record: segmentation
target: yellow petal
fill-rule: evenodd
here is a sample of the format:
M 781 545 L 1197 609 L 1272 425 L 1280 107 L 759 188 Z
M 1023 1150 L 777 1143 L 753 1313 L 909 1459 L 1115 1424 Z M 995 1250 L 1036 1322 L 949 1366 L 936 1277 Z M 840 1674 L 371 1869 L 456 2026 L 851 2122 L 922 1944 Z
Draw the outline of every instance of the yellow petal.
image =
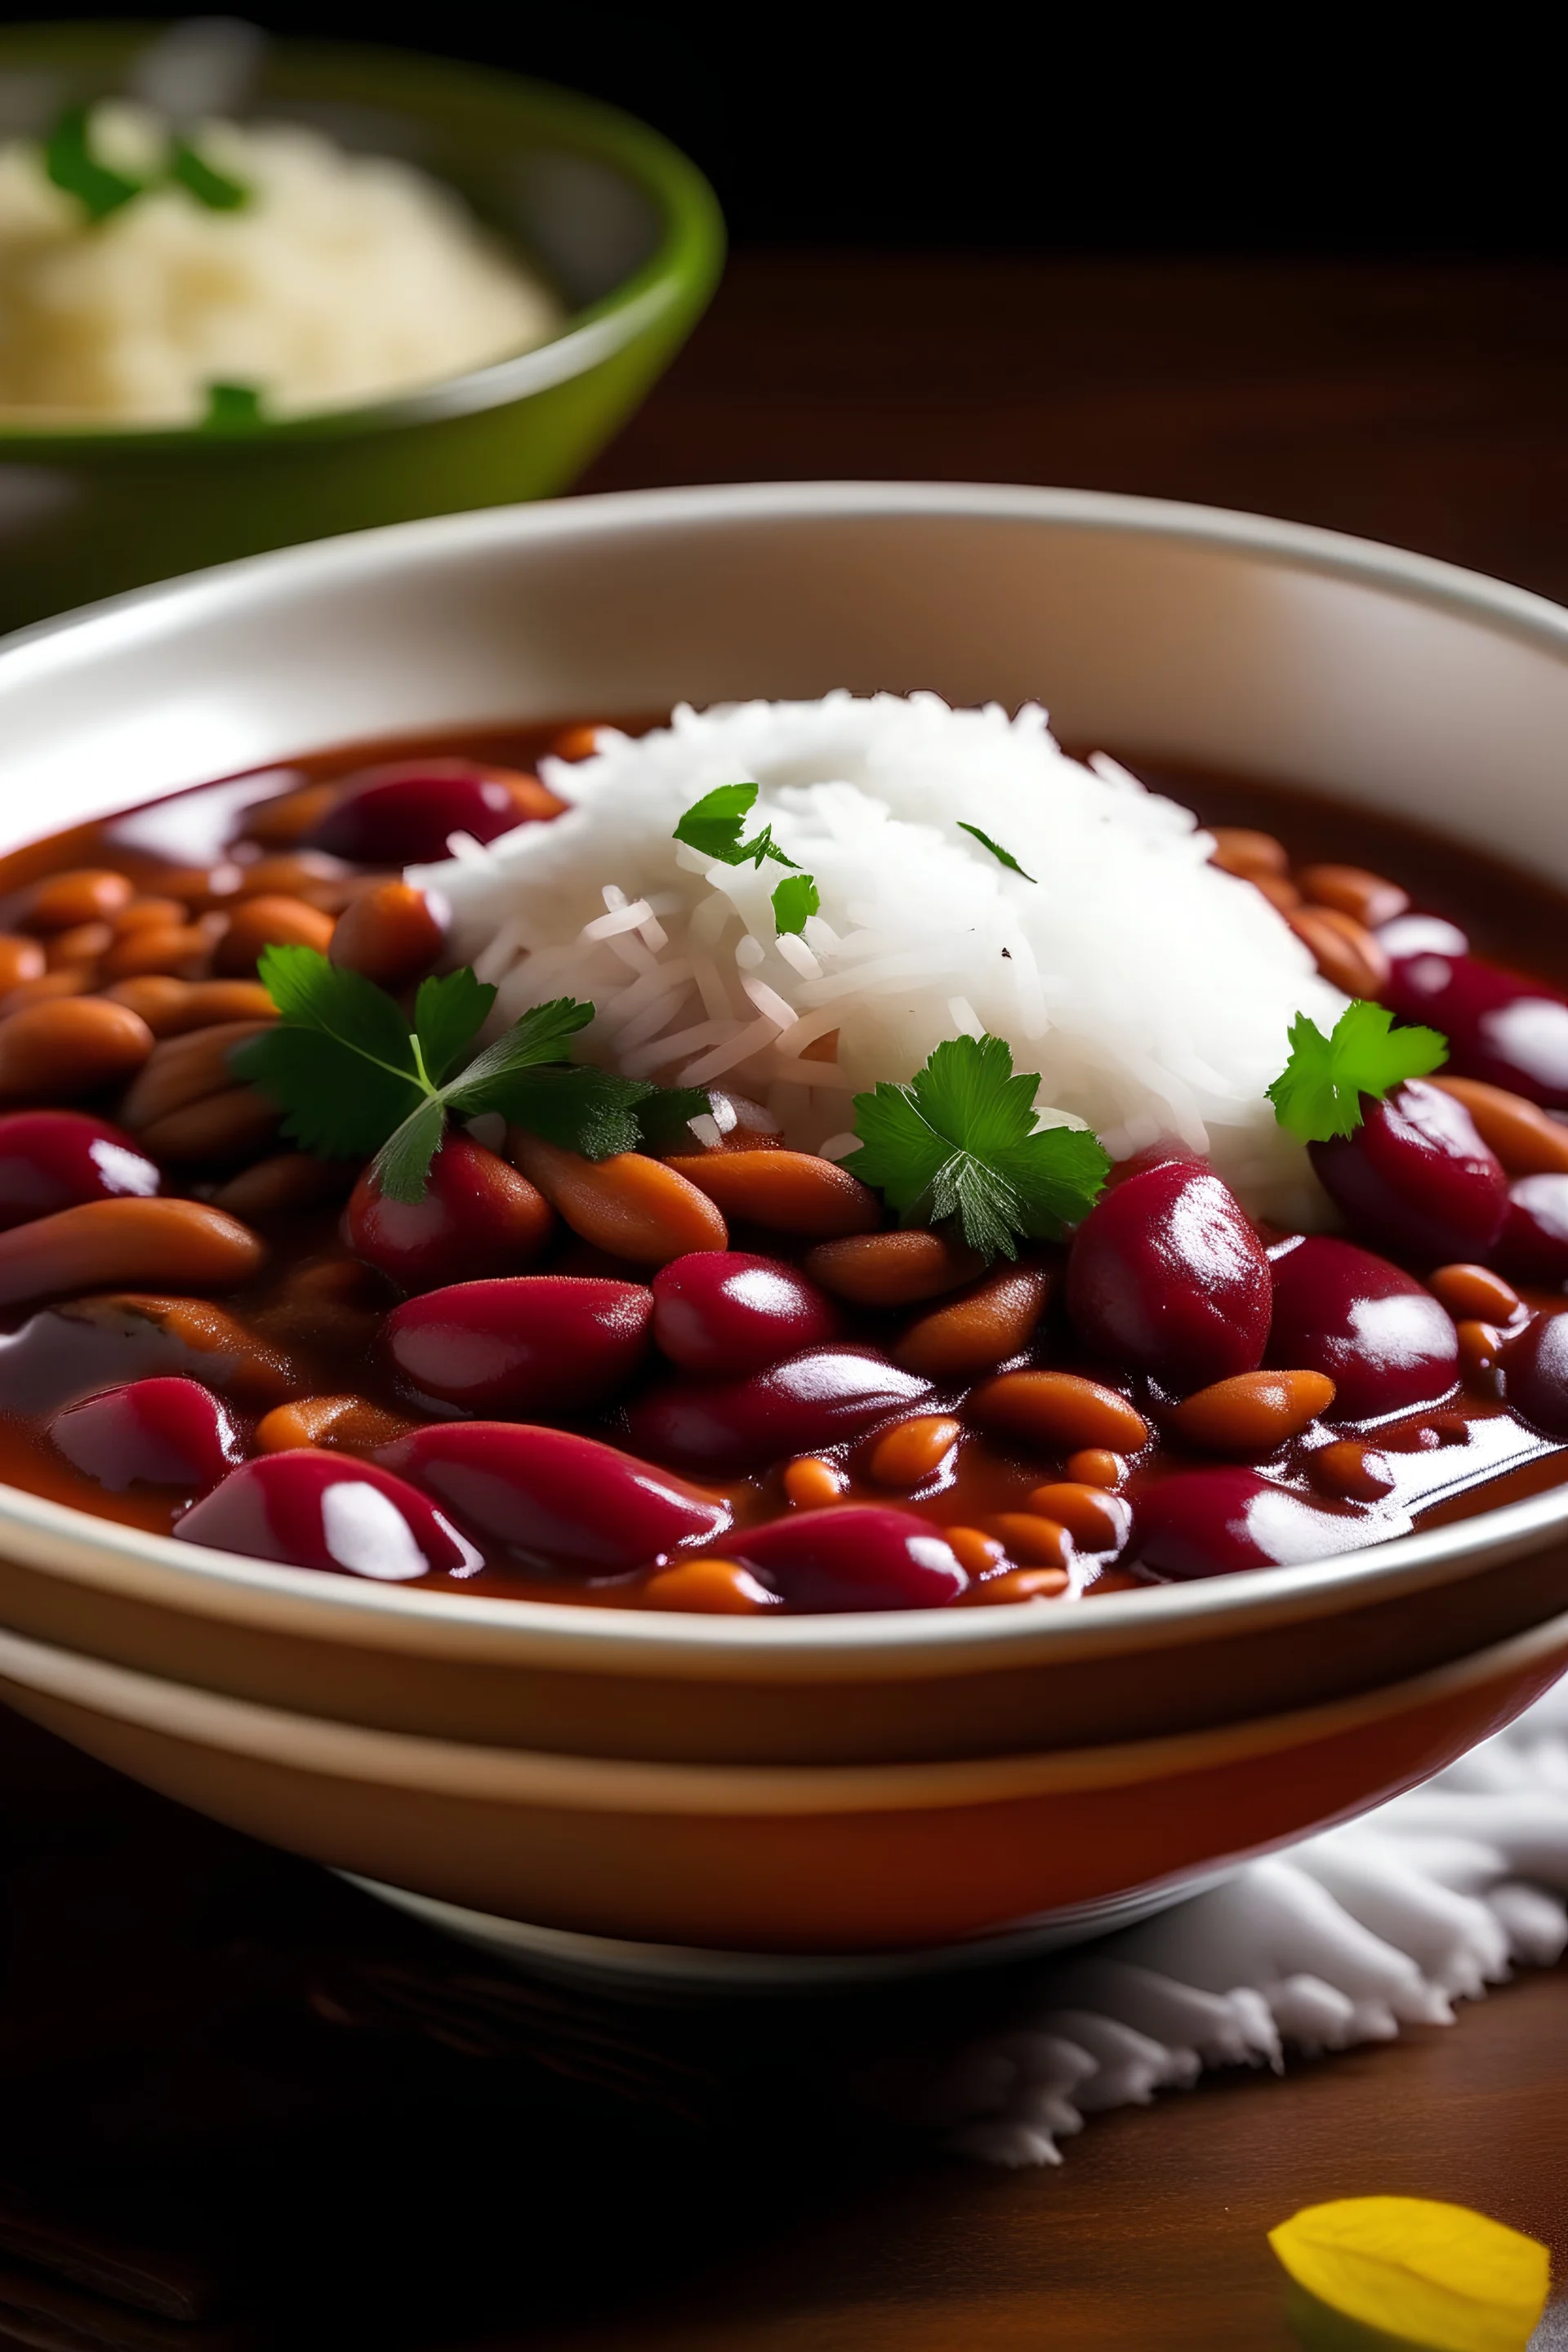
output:
M 1439 2352 L 1521 2352 L 1541 2316 L 1549 2289 L 1549 2255 L 1543 2244 L 1464 2207 L 1418 2199 L 1373 2196 L 1306 2208 L 1269 2233 L 1269 2242 L 1287 2271 L 1304 2288 L 1340 2313 Z

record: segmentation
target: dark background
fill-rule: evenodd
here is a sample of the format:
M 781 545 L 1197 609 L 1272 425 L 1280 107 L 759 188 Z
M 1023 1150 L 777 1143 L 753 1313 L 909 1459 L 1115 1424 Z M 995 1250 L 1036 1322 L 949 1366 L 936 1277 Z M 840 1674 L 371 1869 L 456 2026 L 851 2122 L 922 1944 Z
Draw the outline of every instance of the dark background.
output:
M 847 244 L 1056 251 L 1460 255 L 1560 253 L 1568 240 L 1568 195 L 1552 62 L 1541 13 L 1386 14 L 1287 7 L 1237 11 L 1005 8 L 984 0 L 937 9 L 665 5 L 652 10 L 587 4 L 315 7 L 276 0 L 246 12 L 277 31 L 380 41 L 513 68 L 619 102 L 665 131 L 700 163 L 718 188 L 736 244 Z M 17 16 L 144 16 L 149 8 L 78 5 L 17 9 Z

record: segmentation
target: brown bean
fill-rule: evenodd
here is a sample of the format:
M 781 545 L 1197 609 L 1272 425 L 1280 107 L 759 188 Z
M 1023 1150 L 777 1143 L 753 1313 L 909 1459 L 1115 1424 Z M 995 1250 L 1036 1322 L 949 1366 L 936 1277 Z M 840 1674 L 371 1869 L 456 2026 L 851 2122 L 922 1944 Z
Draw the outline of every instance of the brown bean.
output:
M 104 1328 L 120 1337 L 145 1334 L 150 1327 L 170 1343 L 167 1365 L 153 1368 L 190 1373 L 243 1404 L 264 1409 L 300 1388 L 303 1376 L 285 1352 L 212 1301 L 187 1297 L 121 1292 L 74 1300 L 54 1310 L 70 1320 Z
M 1024 1566 L 1066 1569 L 1071 1560 L 1074 1547 L 1068 1530 L 1058 1522 L 1026 1511 L 995 1514 L 987 1522 L 987 1528 L 1002 1541 L 1009 1557 Z
M 868 1467 L 870 1475 L 878 1484 L 906 1491 L 915 1488 L 937 1472 L 956 1445 L 962 1433 L 962 1423 L 946 1414 L 913 1416 L 886 1432 L 875 1444 Z
M 79 995 L 32 1004 L 0 1022 L 0 1093 L 29 1095 L 54 1101 L 86 1095 L 129 1076 L 144 1063 L 154 1046 L 151 1030 L 130 1008 L 98 997 Z
M 442 950 L 446 930 L 424 891 L 399 879 L 379 883 L 374 890 L 353 900 L 338 919 L 328 950 L 331 962 L 363 974 L 381 987 L 395 992 L 431 971 Z
M 309 1446 L 365 1454 L 392 1442 L 416 1423 L 355 1394 L 308 1396 L 272 1408 L 258 1424 L 254 1442 L 264 1454 Z
M 1328 907 L 1304 908 L 1287 916 L 1290 928 L 1310 950 L 1321 974 L 1351 997 L 1374 999 L 1386 984 L 1391 968 L 1387 953 L 1374 936 L 1348 916 Z
M 786 1497 L 795 1507 L 803 1509 L 824 1507 L 836 1502 L 846 1489 L 848 1481 L 836 1465 L 820 1457 L 804 1456 L 790 1463 L 784 1473 L 783 1483 Z
M 126 1003 L 138 1012 L 159 1038 L 209 1026 L 242 1021 L 269 1024 L 277 1019 L 276 1009 L 266 989 L 258 982 L 227 981 L 185 982 L 171 975 L 148 974 L 114 983 L 103 992 L 113 1001 Z
M 1067 1590 L 1070 1580 L 1066 1570 L 1059 1568 L 1036 1567 L 1016 1569 L 984 1580 L 961 1596 L 961 1601 L 973 1605 L 998 1605 L 1052 1600 Z
M 112 982 L 147 974 L 163 974 L 195 980 L 206 973 L 212 952 L 212 940 L 199 925 L 163 926 L 151 923 L 132 929 L 114 940 L 102 957 L 100 970 L 106 981 Z
M 984 1576 L 1003 1564 L 1006 1557 L 1005 1548 L 998 1538 L 970 1526 L 950 1525 L 942 1527 L 941 1532 L 966 1573 L 973 1579 Z
M 1086 1553 L 1104 1553 L 1121 1549 L 1130 1530 L 1131 1516 L 1128 1503 L 1096 1486 L 1068 1481 L 1046 1484 L 1034 1489 L 1027 1498 L 1027 1512 L 1065 1527 L 1079 1549 Z
M 1080 1375 L 1054 1370 L 1023 1370 L 1007 1373 L 983 1384 L 969 1398 L 970 1409 L 981 1422 L 1006 1434 L 1051 1450 L 1074 1451 L 1088 1445 L 1123 1454 L 1137 1453 L 1149 1439 L 1148 1425 L 1129 1401 L 1103 1383 Z
M 992 1370 L 1029 1345 L 1050 1293 L 1051 1276 L 1047 1267 L 1015 1265 L 992 1273 L 951 1303 L 931 1310 L 910 1324 L 891 1352 L 904 1369 L 935 1380 L 968 1380 Z
M 25 982 L 35 980 L 42 975 L 46 968 L 44 950 L 37 940 L 18 933 L 0 933 L 0 999 Z
M 1126 1475 L 1126 1465 L 1117 1454 L 1102 1448 L 1085 1448 L 1072 1454 L 1065 1464 L 1068 1478 L 1073 1482 L 1111 1491 L 1119 1487 Z
M 11 990 L 0 1003 L 0 1016 L 5 1016 L 31 1006 L 94 992 L 95 973 L 90 967 L 72 967 L 41 975 Z
M 170 865 L 156 868 L 143 877 L 142 889 L 148 895 L 165 896 L 188 910 L 188 920 L 231 904 L 243 871 L 237 864 L 222 861 L 211 866 Z
M 1429 1080 L 1459 1101 L 1468 1112 L 1479 1132 L 1510 1176 L 1568 1171 L 1568 1128 L 1526 1097 L 1500 1087 L 1441 1072 Z
M 976 1254 L 926 1228 L 861 1234 L 820 1244 L 806 1252 L 801 1263 L 807 1276 L 836 1296 L 872 1308 L 909 1306 L 947 1293 L 972 1280 L 983 1270 Z
M 596 750 L 599 729 L 597 722 L 574 723 L 563 728 L 551 740 L 550 751 L 552 755 L 565 761 L 575 761 L 593 756 Z
M 832 1239 L 872 1231 L 882 1222 L 878 1195 L 845 1169 L 816 1155 L 782 1150 L 670 1156 L 663 1163 L 687 1178 L 715 1201 L 726 1218 L 759 1225 L 773 1231 L 816 1239 Z
M 1336 1391 L 1334 1382 L 1324 1374 L 1309 1370 L 1254 1370 L 1224 1379 L 1189 1395 L 1171 1412 L 1171 1427 L 1184 1443 L 1233 1458 L 1247 1461 L 1262 1458 L 1304 1431 L 1331 1406 Z
M 511 796 L 519 822 L 552 818 L 563 813 L 569 804 L 545 786 L 541 779 L 530 772 L 492 767 L 486 770 L 487 780 L 503 784 Z
M 305 839 L 323 819 L 342 789 L 338 782 L 316 782 L 258 803 L 244 811 L 244 837 L 267 849 L 288 850 Z
M 168 974 L 145 974 L 111 983 L 102 992 L 110 1001 L 127 1005 L 147 1023 L 156 1038 L 169 1034 L 184 1025 L 183 1016 L 193 991 L 193 984 Z
M 279 895 L 304 898 L 307 903 L 317 903 L 309 894 L 325 885 L 340 885 L 353 876 L 353 868 L 345 861 L 328 853 L 306 849 L 263 857 L 239 868 L 241 877 L 235 896 L 241 901 L 253 897 Z
M 1467 1318 L 1458 1323 L 1456 1334 L 1462 1380 L 1472 1393 L 1494 1397 L 1501 1392 L 1501 1367 L 1503 1335 L 1495 1324 L 1480 1318 Z
M 1317 864 L 1300 870 L 1298 876 L 1305 898 L 1315 905 L 1335 910 L 1373 930 L 1402 915 L 1410 906 L 1410 896 L 1401 886 L 1368 869 L 1336 864 Z
M 332 917 L 296 897 L 263 895 L 244 901 L 237 907 L 216 948 L 213 967 L 222 977 L 252 977 L 262 949 L 270 944 L 303 944 L 325 954 L 335 929 Z
M 651 1577 L 640 1597 L 647 1607 L 695 1613 L 753 1614 L 782 1606 L 780 1600 L 741 1563 L 716 1558 L 682 1560 Z
M 189 921 L 189 910 L 183 902 L 165 896 L 142 896 L 132 899 L 113 918 L 110 929 L 117 937 L 133 929 L 153 926 L 160 928 L 182 928 Z
M 1389 1495 L 1397 1481 L 1384 1454 L 1362 1441 L 1344 1439 L 1310 1451 L 1307 1462 L 1308 1473 L 1319 1490 L 1343 1499 L 1372 1502 Z
M 211 1195 L 214 1205 L 244 1219 L 310 1205 L 343 1195 L 351 1189 L 356 1171 L 353 1162 L 321 1160 L 304 1152 L 288 1151 L 260 1160 L 239 1171 Z
M 49 934 L 45 948 L 46 967 L 51 971 L 94 964 L 110 946 L 114 935 L 107 923 L 95 920 Z
M 1210 861 L 1228 872 L 1251 878 L 1259 874 L 1282 875 L 1289 870 L 1289 857 L 1283 844 L 1267 833 L 1248 828 L 1227 826 L 1209 827 L 1215 845 Z
M 1513 1286 L 1489 1268 L 1477 1265 L 1458 1263 L 1439 1267 L 1427 1277 L 1427 1286 L 1456 1322 L 1468 1318 L 1502 1325 L 1510 1323 L 1521 1309 L 1521 1300 Z
M 106 1285 L 174 1279 L 195 1288 L 228 1288 L 258 1272 L 266 1250 L 258 1236 L 237 1220 L 203 1203 L 179 1199 L 118 1197 L 71 1207 L 0 1234 L 0 1305 Z
M 163 1038 L 156 1044 L 120 1107 L 121 1120 L 137 1134 L 159 1119 L 210 1096 L 236 1087 L 237 1083 L 228 1060 L 234 1049 L 271 1025 L 262 1021 L 220 1024 Z
M 1288 877 L 1267 874 L 1254 874 L 1244 877 L 1279 912 L 1289 915 L 1301 905 L 1301 892 L 1294 881 Z
M 728 1228 L 716 1202 L 672 1166 L 639 1153 L 622 1153 L 596 1162 L 517 1129 L 508 1133 L 508 1157 L 536 1185 L 574 1233 L 609 1255 L 656 1266 L 695 1250 L 723 1249 L 728 1245 Z
M 77 868 L 48 876 L 36 885 L 26 900 L 25 920 L 28 929 L 48 931 L 63 929 L 111 917 L 135 895 L 132 884 L 123 875 L 107 868 Z
M 138 1139 L 156 1159 L 176 1164 L 229 1164 L 250 1157 L 275 1141 L 280 1116 L 275 1104 L 251 1085 L 237 1085 L 208 1095 L 143 1124 Z

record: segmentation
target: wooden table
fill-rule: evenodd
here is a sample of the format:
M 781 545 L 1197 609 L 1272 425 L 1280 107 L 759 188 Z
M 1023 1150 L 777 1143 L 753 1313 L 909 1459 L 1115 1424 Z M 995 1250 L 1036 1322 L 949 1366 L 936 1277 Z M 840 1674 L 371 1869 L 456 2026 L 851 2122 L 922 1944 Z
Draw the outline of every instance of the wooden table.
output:
M 1568 596 L 1568 272 L 1542 266 L 1477 268 L 1047 261 L 776 253 L 739 256 L 710 316 L 668 378 L 584 487 L 820 476 L 962 477 L 1099 487 L 1260 509 L 1397 541 Z M 1398 2190 L 1470 2202 L 1549 2241 L 1568 2285 L 1568 1979 L 1532 1976 L 1439 2031 L 1291 2071 L 1282 2084 L 1234 2078 L 1094 2122 L 1059 2169 L 1009 2175 L 944 2160 L 857 2157 L 776 2134 L 766 2105 L 710 2151 L 576 2147 L 544 2198 L 518 2191 L 515 2286 L 500 2322 L 414 2330 L 427 2352 L 1259 2352 L 1291 2342 L 1266 2229 L 1302 2204 L 1334 2196 Z M 466 2193 L 460 2150 L 412 2192 L 422 2229 Z M 308 1907 L 315 1873 L 270 1881 L 264 1856 L 253 1908 L 272 1916 L 288 1890 Z M 217 1839 L 196 1875 L 218 1881 L 254 1850 Z M 541 2260 L 564 2247 L 567 2287 L 539 2298 Z M 554 2142 L 546 2121 L 532 2153 L 548 2175 Z

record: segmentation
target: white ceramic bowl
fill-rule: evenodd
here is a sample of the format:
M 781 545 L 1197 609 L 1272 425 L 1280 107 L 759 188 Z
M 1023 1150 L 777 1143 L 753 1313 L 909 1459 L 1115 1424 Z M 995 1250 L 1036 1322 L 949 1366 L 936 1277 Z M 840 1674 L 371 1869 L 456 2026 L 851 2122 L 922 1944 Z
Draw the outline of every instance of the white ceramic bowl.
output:
M 0 655 L 1 845 L 171 788 L 332 742 L 413 729 L 668 707 L 673 700 L 932 687 L 956 700 L 1044 698 L 1068 737 L 1298 782 L 1424 821 L 1567 882 L 1568 615 L 1536 598 L 1410 555 L 1255 519 L 1086 494 L 954 486 L 823 485 L 639 494 L 440 520 L 268 556 L 131 597 L 17 637 Z M 299 1572 L 177 1545 L 0 1491 L 0 1622 L 46 1644 L 297 1717 L 500 1749 L 658 1764 L 828 1769 L 998 1759 L 1162 1738 L 1326 1707 L 1495 1653 L 1568 1610 L 1568 1490 L 1326 1563 L 1122 1595 L 1081 1608 L 744 1622 L 466 1600 Z M 544 1892 L 531 1916 L 668 1938 L 680 1923 L 606 1900 L 572 1918 Z M 1321 1803 L 1342 1813 L 1388 1789 L 1373 1772 Z M 1165 1874 L 1129 1848 L 1115 1900 Z M 1238 1849 L 1219 1830 L 1181 1869 L 1211 1868 Z M 1499 1720 L 1535 1685 L 1539 1661 L 1489 1707 Z M 692 1906 L 691 1940 L 714 1939 L 716 1912 Z

